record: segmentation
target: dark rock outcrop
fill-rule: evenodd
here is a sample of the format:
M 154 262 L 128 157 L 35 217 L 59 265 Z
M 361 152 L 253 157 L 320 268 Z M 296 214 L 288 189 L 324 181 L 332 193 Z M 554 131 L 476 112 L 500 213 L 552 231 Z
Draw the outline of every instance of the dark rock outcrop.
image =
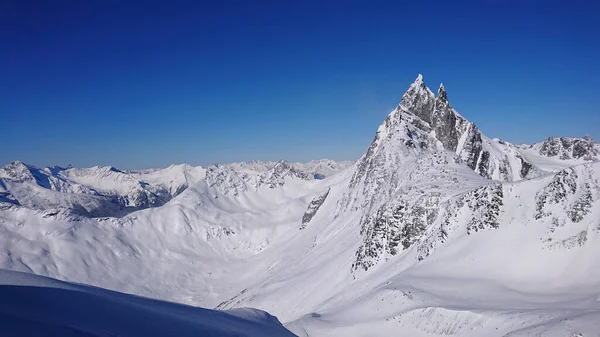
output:
M 319 209 L 325 201 L 330 192 L 330 188 L 328 188 L 318 196 L 313 199 L 310 203 L 302 218 L 302 224 L 299 228 L 300 230 L 304 229 L 316 214 Z

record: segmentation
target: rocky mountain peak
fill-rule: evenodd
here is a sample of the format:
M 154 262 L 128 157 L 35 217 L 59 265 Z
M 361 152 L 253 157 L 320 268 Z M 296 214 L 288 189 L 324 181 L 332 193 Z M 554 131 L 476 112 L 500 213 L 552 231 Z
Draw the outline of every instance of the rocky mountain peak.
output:
M 420 85 L 424 86 L 424 81 L 423 76 L 422 74 L 418 74 L 418 75 L 414 82 L 413 81 L 413 85 L 417 85 L 422 86 Z
M 35 180 L 34 176 L 28 166 L 22 162 L 17 160 L 10 163 L 0 169 L 0 178 L 5 178 L 19 182 L 30 181 Z
M 415 81 L 410 86 L 403 96 L 398 108 L 406 112 L 412 113 L 423 121 L 428 123 L 430 120 L 432 110 L 435 103 L 435 96 L 428 87 L 424 83 L 422 75 L 419 75 Z
M 257 186 L 258 187 L 265 185 L 272 189 L 283 186 L 287 177 L 294 178 L 298 178 L 305 179 L 306 177 L 302 174 L 296 171 L 288 162 L 284 160 L 280 160 L 270 169 L 266 172 L 262 174 L 258 177 Z
M 231 195 L 238 196 L 240 193 L 248 190 L 245 179 L 248 178 L 244 175 L 240 176 L 236 171 L 224 165 L 220 165 L 216 164 L 208 167 L 206 173 L 205 180 L 208 186 L 216 189 L 225 195 Z
M 372 212 L 381 205 L 381 201 L 397 193 L 396 188 L 399 174 L 404 175 L 410 170 L 415 170 L 415 176 L 428 170 L 432 170 L 426 176 L 432 177 L 443 173 L 440 178 L 444 184 L 462 179 L 449 173 L 466 166 L 484 178 L 508 181 L 519 179 L 516 175 L 521 171 L 521 179 L 526 177 L 532 172 L 531 165 L 508 144 L 497 143 L 484 136 L 475 124 L 462 117 L 449 103 L 445 86 L 441 84 L 436 97 L 424 83 L 422 76 L 418 76 L 403 96 L 401 102 L 379 127 L 371 146 L 355 167 L 354 173 L 349 183 L 350 192 L 342 199 L 336 212 L 346 209 L 365 210 L 369 219 L 377 218 Z
M 280 161 L 276 162 L 272 169 L 272 170 L 276 171 L 280 171 L 290 169 L 290 167 L 289 163 L 285 160 L 278 160 Z
M 437 99 L 442 101 L 446 101 L 447 103 L 447 96 L 445 88 L 443 84 L 442 82 L 438 90 Z

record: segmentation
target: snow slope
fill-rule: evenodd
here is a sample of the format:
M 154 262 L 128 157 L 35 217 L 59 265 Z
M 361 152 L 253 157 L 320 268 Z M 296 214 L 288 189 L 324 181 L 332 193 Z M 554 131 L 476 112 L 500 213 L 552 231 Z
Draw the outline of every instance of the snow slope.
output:
M 22 271 L 149 297 L 220 309 L 254 307 L 275 314 L 292 332 L 302 336 L 383 336 L 402 334 L 412 336 L 597 336 L 600 326 L 600 164 L 583 152 L 593 155 L 594 144 L 576 147 L 560 142 L 565 156 L 541 150 L 542 146 L 515 145 L 483 135 L 480 130 L 451 107 L 443 85 L 435 98 L 419 76 L 377 131 L 371 146 L 358 162 L 318 180 L 287 161 L 266 164 L 259 162 L 209 166 L 196 182 L 159 207 L 145 208 L 120 217 L 88 217 L 64 210 L 33 209 L 5 194 L 0 205 L 0 268 Z M 10 169 L 11 183 L 28 173 L 20 166 Z M 136 173 L 150 176 L 154 170 Z M 96 188 L 119 189 L 117 185 Z M 120 175 L 108 169 L 107 175 Z
M 4 300 L 0 303 L 0 323 L 2 336 L 71 336 L 75 337 L 104 336 L 293 336 L 276 318 L 262 311 L 247 308 L 228 311 L 217 311 L 148 299 L 88 286 L 68 283 L 48 278 L 6 270 L 0 270 L 0 294 Z

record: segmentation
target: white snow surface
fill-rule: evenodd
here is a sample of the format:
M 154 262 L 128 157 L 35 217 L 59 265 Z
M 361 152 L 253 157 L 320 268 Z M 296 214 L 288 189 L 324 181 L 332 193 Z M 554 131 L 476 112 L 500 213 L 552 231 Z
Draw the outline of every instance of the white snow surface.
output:
M 461 153 L 466 139 L 459 139 L 457 151 L 446 151 L 427 129 L 414 127 L 420 122 L 404 101 L 379 128 L 371 147 L 357 163 L 337 165 L 324 160 L 303 169 L 287 162 L 255 162 L 221 165 L 198 169 L 175 166 L 172 180 L 156 171 L 131 172 L 150 185 L 189 186 L 163 204 L 131 212 L 121 217 L 86 217 L 61 208 L 30 207 L 20 200 L 34 192 L 21 192 L 16 203 L 9 192 L 32 181 L 21 165 L 0 175 L 5 193 L 0 199 L 0 268 L 25 272 L 153 298 L 218 309 L 251 307 L 266 311 L 279 318 L 290 331 L 301 336 L 597 336 L 600 329 L 600 163 L 589 160 L 544 156 L 536 146 L 520 146 L 481 136 L 482 148 L 490 153 L 490 180 L 466 166 Z M 110 167 L 88 182 L 91 172 L 69 169 L 60 178 L 102 190 L 118 190 L 131 183 Z M 520 167 L 519 155 L 533 165 L 526 178 L 505 168 Z M 416 94 L 430 100 L 433 95 L 429 89 L 419 89 Z M 309 175 L 323 172 L 329 167 L 322 180 Z M 475 125 L 465 120 L 461 125 L 467 130 Z M 310 212 L 310 220 L 303 223 L 305 213 Z
M 78 337 L 101 336 L 121 336 L 125 337 L 142 336 L 292 336 L 275 317 L 259 310 L 247 308 L 224 311 L 217 311 L 139 297 L 88 286 L 64 282 L 35 275 L 0 269 L 0 290 L 3 300 L 0 304 L 0 323 L 2 336 L 67 336 Z

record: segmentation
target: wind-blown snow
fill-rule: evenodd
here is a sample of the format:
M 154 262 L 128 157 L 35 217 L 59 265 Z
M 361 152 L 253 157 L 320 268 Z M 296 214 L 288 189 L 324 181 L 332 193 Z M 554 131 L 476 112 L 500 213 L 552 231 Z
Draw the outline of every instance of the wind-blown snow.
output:
M 0 294 L 3 299 L 0 303 L 0 332 L 2 336 L 70 336 L 77 337 L 100 336 L 121 336 L 126 337 L 143 336 L 293 336 L 276 318 L 262 311 L 247 308 L 224 311 L 217 311 L 148 299 L 92 287 L 67 283 L 48 278 L 6 270 L 0 270 Z

